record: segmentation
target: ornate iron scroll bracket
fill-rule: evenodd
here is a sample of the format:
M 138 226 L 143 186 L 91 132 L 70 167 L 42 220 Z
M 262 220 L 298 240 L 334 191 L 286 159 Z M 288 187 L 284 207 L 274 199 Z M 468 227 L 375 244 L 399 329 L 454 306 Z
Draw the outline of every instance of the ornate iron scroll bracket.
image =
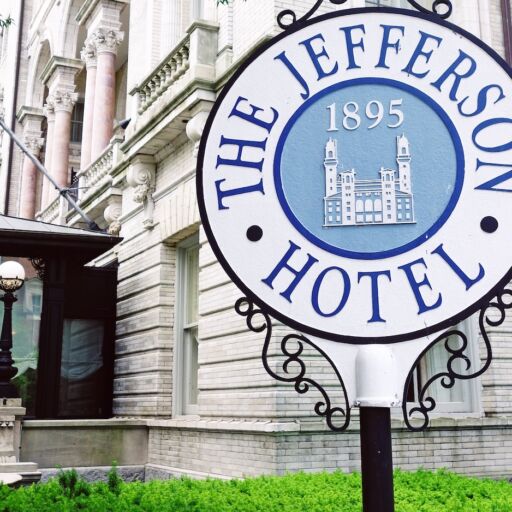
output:
M 276 359 L 269 351 L 272 338 L 272 324 L 270 316 L 247 298 L 240 298 L 235 305 L 235 309 L 238 314 L 246 319 L 247 327 L 254 333 L 265 333 L 265 339 L 262 354 L 263 365 L 269 375 L 280 382 L 293 383 L 297 393 L 306 394 L 312 387 L 320 393 L 322 398 L 315 404 L 314 411 L 319 416 L 325 418 L 327 424 L 330 429 L 337 432 L 344 431 L 350 424 L 350 409 L 347 391 L 340 375 L 334 364 L 326 354 L 303 335 L 297 334 L 291 334 L 284 336 L 279 345 L 281 353 L 285 358 L 280 364 L 283 374 L 278 373 L 279 370 L 273 371 L 270 359 Z M 323 356 L 331 366 L 341 386 L 345 402 L 344 407 L 338 406 L 334 407 L 327 391 L 321 384 L 311 378 L 307 377 L 307 362 L 303 358 L 306 345 L 312 348 Z
M 46 264 L 43 258 L 35 257 L 29 258 L 29 259 L 32 266 L 36 272 L 40 280 L 44 281 L 44 280 L 46 276 Z
M 481 376 L 489 367 L 492 361 L 492 351 L 488 329 L 502 325 L 506 317 L 506 311 L 512 308 L 512 290 L 504 289 L 498 294 L 496 298 L 481 309 L 479 315 L 479 328 L 484 344 L 485 349 L 480 368 L 473 370 L 471 361 L 467 353 L 469 342 L 466 334 L 458 330 L 452 330 L 443 334 L 438 338 L 420 355 L 408 376 L 404 390 L 403 403 L 402 407 L 404 420 L 410 431 L 422 431 L 426 429 L 430 420 L 429 415 L 436 407 L 436 401 L 431 395 L 432 385 L 438 381 L 445 389 L 452 389 L 457 380 L 469 380 Z M 417 405 L 407 410 L 407 394 L 420 360 L 434 345 L 444 341 L 445 348 L 449 356 L 447 363 L 446 370 L 433 376 L 424 383 L 419 392 Z M 411 424 L 415 419 L 420 422 L 415 425 Z M 457 340 L 457 347 L 454 346 L 454 340 Z M 461 369 L 456 369 L 459 364 Z
M 310 10 L 300 17 L 291 9 L 286 9 L 280 12 L 277 17 L 277 23 L 281 29 L 286 30 L 296 26 L 310 19 L 321 7 L 325 0 L 316 0 Z M 437 16 L 443 19 L 448 19 L 451 15 L 453 10 L 452 1 L 450 0 L 434 0 L 432 3 L 431 10 L 421 5 L 415 0 L 407 0 L 408 3 L 420 12 Z M 346 4 L 347 0 L 328 0 L 331 4 L 338 5 Z

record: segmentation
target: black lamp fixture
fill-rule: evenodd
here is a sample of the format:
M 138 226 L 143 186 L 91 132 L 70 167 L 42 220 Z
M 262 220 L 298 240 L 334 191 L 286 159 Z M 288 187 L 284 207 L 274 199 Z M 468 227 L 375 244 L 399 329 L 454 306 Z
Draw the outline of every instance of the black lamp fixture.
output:
M 0 264 L 0 290 L 4 291 L 4 296 L 0 299 L 4 304 L 4 313 L 1 333 L 0 338 L 0 399 L 5 398 L 17 398 L 18 394 L 17 390 L 11 380 L 16 374 L 18 370 L 13 365 L 13 361 L 11 352 L 12 346 L 12 308 L 17 299 L 14 293 L 20 289 L 23 285 L 25 280 L 25 272 L 23 266 L 17 262 L 13 261 L 8 261 Z

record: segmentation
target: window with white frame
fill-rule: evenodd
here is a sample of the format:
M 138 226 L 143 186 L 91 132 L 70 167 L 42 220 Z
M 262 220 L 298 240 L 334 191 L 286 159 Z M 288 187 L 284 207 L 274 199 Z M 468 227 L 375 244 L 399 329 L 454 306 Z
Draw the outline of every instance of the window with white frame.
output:
M 452 388 L 446 388 L 442 386 L 441 379 L 437 379 L 428 389 L 427 396 L 433 397 L 436 402 L 436 407 L 433 413 L 477 413 L 479 408 L 478 393 L 478 380 L 457 380 Z M 447 362 L 451 354 L 446 351 L 444 339 L 428 350 L 419 363 L 408 391 L 408 402 L 412 408 L 417 403 L 420 391 L 431 377 L 447 370 Z M 464 354 L 471 360 L 471 367 L 468 371 L 463 360 L 459 358 L 454 362 L 454 369 L 462 374 L 472 373 L 478 369 L 480 363 L 478 349 L 478 334 L 474 318 L 470 318 L 455 327 L 461 331 L 468 337 L 468 347 Z M 460 347 L 462 341 L 456 336 L 452 336 L 449 341 L 451 349 L 456 349 Z
M 177 247 L 177 263 L 176 267 L 177 285 L 176 308 L 176 339 L 175 396 L 175 413 L 179 415 L 192 415 L 197 414 L 198 388 L 198 305 L 199 251 L 199 244 L 197 235 L 188 239 Z

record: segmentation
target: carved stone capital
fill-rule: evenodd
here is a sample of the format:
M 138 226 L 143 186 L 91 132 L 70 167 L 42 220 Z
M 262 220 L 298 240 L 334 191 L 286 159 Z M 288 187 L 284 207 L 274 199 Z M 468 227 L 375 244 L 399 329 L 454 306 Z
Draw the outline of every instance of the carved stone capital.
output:
M 108 28 L 98 28 L 88 39 L 95 47 L 97 54 L 104 53 L 110 53 L 117 54 L 117 50 L 124 38 L 124 32 Z
M 54 99 L 50 96 L 49 96 L 46 103 L 43 108 L 43 112 L 46 117 L 48 122 L 53 122 L 55 118 L 55 108 L 53 100 Z
M 97 56 L 96 47 L 93 41 L 88 39 L 85 43 L 83 48 L 81 51 L 81 59 L 85 64 L 87 69 L 92 67 L 96 67 L 97 63 Z
M 105 209 L 103 215 L 108 225 L 107 229 L 108 233 L 115 236 L 119 235 L 121 228 L 121 224 L 119 220 L 121 216 L 122 212 L 122 207 L 120 203 L 112 203 Z
M 65 111 L 71 113 L 78 98 L 78 94 L 70 92 L 65 90 L 61 90 L 57 89 L 50 96 L 47 103 L 52 104 L 55 112 L 61 111 Z
M 25 136 L 24 141 L 25 144 L 32 154 L 37 157 L 39 155 L 40 151 L 44 144 L 44 139 L 39 137 L 28 135 L 30 136 Z

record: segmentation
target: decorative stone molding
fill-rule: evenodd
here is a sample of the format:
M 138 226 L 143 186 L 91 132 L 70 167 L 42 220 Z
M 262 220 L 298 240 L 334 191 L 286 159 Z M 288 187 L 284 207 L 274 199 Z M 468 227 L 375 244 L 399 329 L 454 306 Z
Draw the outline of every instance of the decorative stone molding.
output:
M 39 137 L 29 135 L 24 138 L 24 142 L 27 147 L 33 155 L 37 157 L 39 155 L 40 151 L 44 144 L 44 139 Z
M 53 99 L 52 97 L 48 97 L 46 103 L 43 108 L 44 115 L 46 116 L 48 122 L 54 122 L 55 110 Z
M 61 111 L 65 111 L 71 113 L 75 105 L 78 98 L 78 94 L 63 90 L 58 89 L 53 91 L 49 97 L 48 103 L 52 103 L 55 112 Z
M 195 144 L 194 149 L 193 156 L 197 159 L 199 148 L 200 142 L 204 129 L 209 113 L 210 112 L 204 111 L 200 111 L 187 123 L 186 128 L 186 133 L 189 139 Z
M 133 189 L 133 199 L 136 203 L 140 203 L 144 205 L 144 219 L 143 223 L 145 228 L 149 229 L 153 227 L 154 200 L 152 195 L 155 190 L 156 176 L 156 165 L 152 156 L 145 155 L 137 155 L 132 161 L 126 177 L 127 182 Z
M 121 216 L 122 212 L 122 207 L 120 203 L 113 203 L 108 205 L 104 212 L 103 216 L 106 221 L 108 225 L 107 232 L 112 235 L 117 236 L 119 235 L 121 228 L 121 223 L 119 220 Z
M 96 46 L 92 40 L 87 39 L 81 52 L 81 59 L 85 64 L 87 69 L 97 66 L 97 57 Z
M 143 203 L 154 190 L 155 176 L 155 163 L 149 162 L 143 157 L 137 156 L 133 161 L 126 178 L 129 185 L 134 188 L 133 194 L 133 198 L 136 203 Z
M 110 53 L 117 54 L 117 50 L 124 38 L 124 32 L 108 28 L 99 28 L 93 32 L 88 40 L 92 44 L 93 44 L 98 54 L 103 53 Z

